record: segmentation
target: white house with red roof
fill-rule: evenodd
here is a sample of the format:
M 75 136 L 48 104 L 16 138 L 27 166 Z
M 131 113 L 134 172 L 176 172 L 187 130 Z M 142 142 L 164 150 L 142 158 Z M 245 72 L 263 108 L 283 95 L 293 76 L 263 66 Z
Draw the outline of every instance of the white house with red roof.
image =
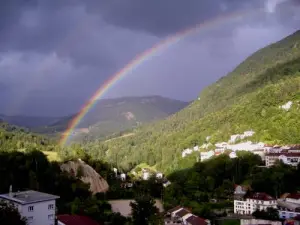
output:
M 192 213 L 189 209 L 179 206 L 176 207 L 167 211 L 165 219 L 165 224 L 172 224 L 195 225 L 209 225 L 210 223 L 210 221 L 199 217 L 193 214 Z
M 57 216 L 58 222 L 57 220 L 57 225 L 102 225 L 88 217 L 84 216 L 74 215 L 69 215 L 65 214 L 67 215 L 59 215 Z
M 265 210 L 268 208 L 277 208 L 277 203 L 276 199 L 265 193 L 263 193 L 257 192 L 245 197 L 244 199 L 238 200 L 234 200 L 234 212 L 235 214 L 239 214 L 250 215 L 257 210 Z

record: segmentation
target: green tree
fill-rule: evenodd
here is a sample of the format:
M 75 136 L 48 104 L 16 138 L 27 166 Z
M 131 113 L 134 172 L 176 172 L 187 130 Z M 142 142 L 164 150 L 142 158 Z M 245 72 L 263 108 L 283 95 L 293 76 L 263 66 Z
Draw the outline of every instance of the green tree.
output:
M 257 210 L 252 214 L 255 218 L 260 219 L 271 220 L 275 221 L 280 219 L 279 218 L 278 210 L 270 207 L 268 208 L 266 209 L 268 210 Z
M 160 217 L 158 208 L 155 205 L 155 201 L 151 196 L 147 195 L 143 195 L 135 198 L 134 202 L 131 202 L 130 205 L 132 209 L 132 221 L 133 225 L 158 225 L 162 224 L 162 220 Z
M 0 201 L 0 218 L 1 224 L 10 225 L 26 225 L 26 221 L 25 218 L 22 218 L 17 209 L 11 204 L 6 203 L 2 201 Z

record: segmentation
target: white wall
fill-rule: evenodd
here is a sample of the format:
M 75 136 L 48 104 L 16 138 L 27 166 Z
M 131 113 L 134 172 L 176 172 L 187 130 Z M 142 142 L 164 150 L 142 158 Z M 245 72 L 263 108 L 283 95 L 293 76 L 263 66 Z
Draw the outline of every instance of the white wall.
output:
M 19 207 L 18 208 L 21 215 L 22 216 L 27 218 L 29 217 L 33 217 L 32 222 L 28 221 L 29 223 L 29 225 L 54 225 L 55 223 L 55 209 L 56 205 L 55 204 L 55 200 L 51 200 L 53 201 L 48 201 L 31 204 L 25 205 L 19 205 Z M 32 212 L 28 211 L 28 207 L 30 206 L 34 206 L 34 210 Z M 49 205 L 52 204 L 54 205 L 53 209 L 48 209 L 48 205 Z M 53 217 L 52 219 L 48 219 L 48 215 L 53 215 Z
M 257 200 L 251 199 L 246 199 L 246 201 L 244 201 L 234 200 L 234 213 L 237 214 L 247 214 L 249 215 L 253 213 L 257 209 L 262 210 L 266 210 L 268 207 L 277 208 L 277 204 L 276 200 L 266 201 Z
M 300 199 L 288 198 L 287 196 L 286 201 L 288 202 L 296 204 L 300 204 Z
M 266 220 L 250 219 L 241 219 L 240 222 L 241 225 L 249 225 L 264 224 L 278 225 L 282 225 L 281 221 L 272 221 Z
M 294 212 L 288 211 L 281 210 L 277 211 L 279 212 L 279 217 L 282 219 L 290 219 L 296 217 L 298 215 L 300 215 L 300 213 L 298 212 Z

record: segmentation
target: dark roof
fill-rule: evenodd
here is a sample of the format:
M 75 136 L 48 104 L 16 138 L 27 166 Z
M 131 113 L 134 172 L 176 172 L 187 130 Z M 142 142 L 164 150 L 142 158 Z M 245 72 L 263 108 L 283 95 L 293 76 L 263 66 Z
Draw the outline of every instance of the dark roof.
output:
M 93 220 L 88 217 L 84 216 L 74 215 L 58 215 L 57 217 L 58 221 L 59 221 L 65 224 L 66 225 L 100 225 L 100 224 Z
M 31 190 L 28 191 L 18 192 L 9 193 L 0 195 L 0 199 L 4 199 L 18 203 L 23 205 L 35 203 L 40 202 L 55 200 L 59 198 L 59 196 L 49 194 Z
M 294 217 L 294 220 L 300 221 L 300 215 L 296 215 L 298 216 Z
M 285 197 L 287 198 L 296 199 L 300 199 L 300 193 L 292 193 L 294 194 L 290 194 Z
M 300 151 L 299 153 L 297 152 L 282 152 L 280 153 L 269 153 L 265 155 L 268 156 L 279 156 L 283 155 L 289 157 L 300 157 Z
M 176 207 L 171 209 L 167 211 L 167 213 L 171 213 L 180 209 L 184 207 L 181 206 L 176 206 Z
M 271 200 L 275 200 L 273 197 L 265 193 L 257 192 L 252 194 L 251 194 L 248 196 L 246 197 L 250 199 L 260 200 L 267 201 Z
M 203 219 L 197 216 L 193 215 L 189 217 L 185 220 L 192 225 L 207 225 L 207 222 Z
M 192 212 L 190 212 L 190 211 L 184 208 L 181 209 L 181 210 L 175 213 L 177 216 L 182 217 Z

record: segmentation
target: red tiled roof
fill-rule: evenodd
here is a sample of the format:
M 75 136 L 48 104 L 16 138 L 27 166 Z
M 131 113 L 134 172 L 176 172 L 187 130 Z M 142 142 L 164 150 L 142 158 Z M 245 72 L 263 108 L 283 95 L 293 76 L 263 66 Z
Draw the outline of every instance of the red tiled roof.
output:
M 247 197 L 247 198 L 257 200 L 261 200 L 266 201 L 275 200 L 273 197 L 265 193 L 256 192 L 258 193 L 254 193 Z
M 300 193 L 294 193 L 292 194 L 288 194 L 290 195 L 286 196 L 286 198 L 297 199 L 297 200 L 300 199 Z
M 58 215 L 57 218 L 59 221 L 67 225 L 100 225 L 100 224 L 93 220 L 88 217 L 84 216 L 74 215 Z
M 289 157 L 300 157 L 300 153 L 296 152 L 283 152 L 279 153 L 269 153 L 265 155 L 268 156 L 278 156 L 283 155 Z
M 186 220 L 189 224 L 194 225 L 207 225 L 207 222 L 203 219 L 197 216 L 193 215 L 193 216 L 188 217 Z

